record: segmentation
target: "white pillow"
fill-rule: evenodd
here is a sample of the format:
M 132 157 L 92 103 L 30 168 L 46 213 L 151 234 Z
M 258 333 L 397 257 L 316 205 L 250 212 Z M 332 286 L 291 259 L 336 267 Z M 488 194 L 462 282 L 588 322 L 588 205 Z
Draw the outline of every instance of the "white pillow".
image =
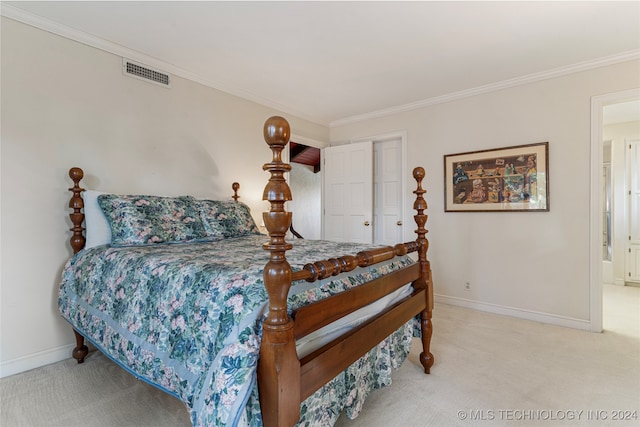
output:
M 107 193 L 90 190 L 83 191 L 85 222 L 86 233 L 85 234 L 86 239 L 85 248 L 89 248 L 97 246 L 111 243 L 111 230 L 108 222 L 103 212 L 98 203 L 97 199 L 99 195 Z

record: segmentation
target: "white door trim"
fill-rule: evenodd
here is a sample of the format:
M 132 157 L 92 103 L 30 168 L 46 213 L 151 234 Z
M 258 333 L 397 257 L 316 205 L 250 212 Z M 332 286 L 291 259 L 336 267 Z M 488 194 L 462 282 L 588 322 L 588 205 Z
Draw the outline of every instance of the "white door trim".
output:
M 291 133 L 290 137 L 290 141 L 292 141 L 312 147 L 321 149 L 329 145 L 327 142 L 322 141 Z
M 603 303 L 602 298 L 602 240 L 603 226 L 601 217 L 602 197 L 602 175 L 603 125 L 602 120 L 604 107 L 608 105 L 632 100 L 640 98 L 640 88 L 591 97 L 591 149 L 590 182 L 590 263 L 590 331 L 595 332 L 602 332 L 603 319 L 602 312 Z

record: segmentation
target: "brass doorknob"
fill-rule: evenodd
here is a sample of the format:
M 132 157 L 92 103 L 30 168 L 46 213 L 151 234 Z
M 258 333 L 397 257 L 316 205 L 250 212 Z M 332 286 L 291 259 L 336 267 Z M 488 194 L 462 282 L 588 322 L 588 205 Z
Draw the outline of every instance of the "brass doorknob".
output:
M 364 224 L 365 226 L 369 226 L 370 224 L 370 222 L 369 221 L 365 221 Z

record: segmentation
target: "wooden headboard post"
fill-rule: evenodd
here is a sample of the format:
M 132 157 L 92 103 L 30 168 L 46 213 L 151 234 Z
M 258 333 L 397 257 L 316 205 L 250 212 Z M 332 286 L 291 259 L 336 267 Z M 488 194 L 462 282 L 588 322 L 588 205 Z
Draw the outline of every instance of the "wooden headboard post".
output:
M 234 195 L 231 197 L 235 200 L 233 201 L 237 201 L 240 197 L 238 194 L 238 191 L 240 187 L 240 184 L 237 182 L 233 182 L 232 185 L 232 190 L 234 191 Z
M 73 194 L 69 202 L 69 208 L 73 209 L 73 213 L 68 214 L 74 227 L 70 229 L 73 233 L 70 239 L 70 244 L 73 250 L 74 254 L 84 248 L 86 240 L 84 234 L 85 229 L 82 225 L 85 217 L 83 211 L 84 205 L 84 201 L 81 194 L 85 189 L 81 188 L 79 184 L 84 175 L 83 169 L 76 167 L 72 167 L 69 171 L 69 176 L 72 180 L 74 184 L 73 187 L 69 189 Z
M 270 202 L 270 212 L 263 212 L 263 220 L 270 237 L 269 242 L 264 244 L 263 248 L 270 252 L 270 259 L 264 269 L 264 282 L 269 298 L 269 311 L 263 325 L 262 338 L 258 368 L 259 390 L 262 418 L 265 426 L 293 426 L 300 418 L 300 362 L 297 356 L 293 331 L 294 324 L 287 311 L 287 298 L 292 280 L 292 269 L 286 259 L 285 252 L 293 247 L 285 241 L 285 235 L 291 224 L 291 213 L 285 211 L 285 202 L 292 199 L 290 189 L 283 174 L 291 170 L 291 166 L 282 161 L 282 152 L 289 140 L 290 130 L 288 122 L 283 117 L 273 116 L 266 121 L 264 127 L 264 138 L 272 152 L 272 162 L 265 164 L 263 170 L 270 172 L 271 176 L 264 190 L 263 199 Z
M 79 184 L 84 175 L 83 169 L 76 167 L 72 167 L 69 171 L 69 176 L 74 183 L 73 187 L 69 189 L 73 194 L 69 202 L 69 208 L 73 209 L 73 213 L 69 214 L 73 227 L 70 229 L 73 233 L 70 239 L 70 244 L 73 250 L 74 254 L 84 248 L 86 241 L 84 234 L 85 229 L 82 225 L 85 218 L 83 211 L 84 207 L 84 201 L 81 194 L 84 190 Z M 88 353 L 88 348 L 84 343 L 84 337 L 74 329 L 74 333 L 76 341 L 76 346 L 72 352 L 72 357 L 76 359 L 78 363 L 83 363 Z

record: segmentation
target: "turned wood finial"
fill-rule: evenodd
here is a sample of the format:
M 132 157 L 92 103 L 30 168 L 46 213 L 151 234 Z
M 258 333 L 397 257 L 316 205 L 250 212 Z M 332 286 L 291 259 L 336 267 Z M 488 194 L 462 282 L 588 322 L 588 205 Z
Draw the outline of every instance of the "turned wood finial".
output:
M 81 194 L 81 192 L 85 190 L 79 186 L 79 182 L 83 178 L 84 174 L 82 169 L 77 167 L 72 167 L 69 171 L 69 176 L 74 183 L 73 187 L 69 189 L 73 194 L 69 202 L 69 208 L 73 209 L 73 213 L 69 214 L 73 226 L 70 230 L 74 233 L 70 239 L 70 243 L 75 254 L 85 247 L 84 227 L 82 225 L 85 216 L 83 212 L 84 204 Z
M 265 123 L 263 131 L 265 140 L 269 146 L 280 145 L 283 147 L 289 142 L 290 134 L 290 127 L 288 121 L 282 117 L 276 116 L 271 116 Z
M 282 152 L 289 141 L 290 133 L 290 128 L 286 119 L 278 116 L 272 116 L 265 122 L 263 132 L 265 140 L 272 152 L 272 162 L 263 165 L 263 170 L 270 172 L 271 176 L 263 194 L 263 200 L 267 200 L 271 203 L 272 211 L 284 212 L 284 202 L 291 200 L 291 192 L 283 174 L 291 170 L 291 166 L 282 161 Z
M 269 311 L 265 324 L 275 328 L 286 325 L 290 322 L 288 317 L 286 300 L 291 282 L 291 268 L 286 259 L 285 252 L 293 247 L 285 241 L 285 235 L 291 224 L 291 213 L 285 211 L 284 206 L 285 202 L 291 200 L 291 191 L 284 177 L 284 173 L 291 170 L 291 165 L 282 162 L 282 152 L 289 140 L 290 130 L 288 122 L 282 117 L 275 116 L 268 119 L 264 125 L 264 138 L 272 152 L 272 161 L 263 166 L 264 170 L 270 172 L 271 176 L 264 190 L 263 199 L 270 202 L 270 212 L 263 212 L 263 220 L 270 237 L 269 242 L 264 244 L 263 248 L 270 252 L 270 259 L 265 267 L 264 274 L 265 286 L 269 295 Z
M 421 209 L 426 209 L 426 203 L 422 195 L 427 192 L 422 187 L 422 182 L 425 176 L 425 171 L 423 167 L 416 167 L 413 171 L 413 176 L 416 181 L 417 185 L 417 189 L 413 193 L 417 195 L 417 199 L 414 205 L 420 203 L 418 201 L 425 202 L 425 206 Z
M 413 176 L 417 184 L 417 188 L 412 192 L 417 195 L 413 206 L 417 213 L 414 217 L 419 229 L 415 230 L 418 235 L 418 240 L 425 239 L 427 231 L 425 228 L 427 217 L 423 212 L 428 208 L 427 203 L 423 196 L 427 192 L 422 187 L 422 181 L 425 176 L 425 170 L 421 167 L 416 167 L 413 171 Z
M 413 176 L 417 184 L 417 188 L 412 192 L 417 195 L 413 206 L 417 213 L 414 217 L 415 221 L 418 226 L 417 230 L 415 231 L 418 236 L 417 241 L 419 245 L 423 245 L 424 249 L 418 251 L 420 261 L 428 264 L 426 254 L 429 244 L 426 235 L 428 232 L 425 227 L 428 217 L 424 212 L 428 207 L 427 203 L 423 196 L 427 192 L 422 187 L 422 181 L 425 176 L 425 170 L 421 167 L 416 167 L 413 171 Z
M 239 198 L 238 191 L 240 187 L 240 184 L 237 182 L 233 182 L 232 184 L 232 188 L 234 192 L 234 194 L 232 197 L 236 202 Z

